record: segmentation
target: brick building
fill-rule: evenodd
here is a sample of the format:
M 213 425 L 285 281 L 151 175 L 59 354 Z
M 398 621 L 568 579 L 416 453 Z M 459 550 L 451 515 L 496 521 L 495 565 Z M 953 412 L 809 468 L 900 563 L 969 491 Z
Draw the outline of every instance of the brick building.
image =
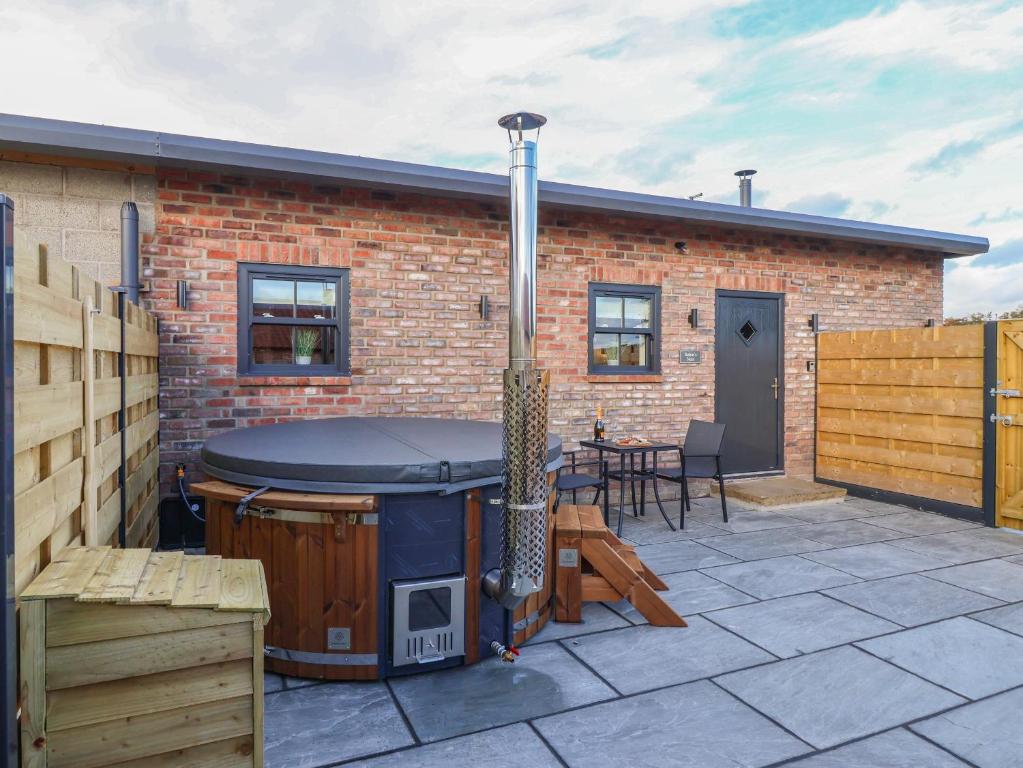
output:
M 143 248 L 144 300 L 161 321 L 161 456 L 166 472 L 178 461 L 194 464 L 203 439 L 220 430 L 278 420 L 352 414 L 445 416 L 494 420 L 500 418 L 500 376 L 507 359 L 507 229 L 505 177 L 361 158 L 7 116 L 0 123 L 0 190 L 36 201 L 16 208 L 16 225 L 61 230 L 62 254 L 71 261 L 95 262 L 60 223 L 86 198 L 102 230 L 103 201 L 79 195 L 68 181 L 87 174 L 93 189 L 118 190 L 153 209 Z M 677 441 L 691 418 L 723 420 L 767 450 L 747 452 L 736 442 L 734 469 L 812 475 L 815 389 L 813 316 L 824 330 L 922 325 L 942 317 L 943 258 L 986 251 L 984 238 L 541 182 L 538 298 L 540 364 L 551 371 L 551 428 L 570 441 L 589 434 L 597 406 L 605 408 L 609 431 Z M 178 305 L 178 282 L 187 281 L 187 308 Z M 30 186 L 34 177 L 51 179 L 45 194 Z M 312 343 L 311 360 L 299 361 L 303 338 Z M 115 284 L 118 276 L 103 266 L 98 274 Z M 45 197 L 53 210 L 39 213 Z

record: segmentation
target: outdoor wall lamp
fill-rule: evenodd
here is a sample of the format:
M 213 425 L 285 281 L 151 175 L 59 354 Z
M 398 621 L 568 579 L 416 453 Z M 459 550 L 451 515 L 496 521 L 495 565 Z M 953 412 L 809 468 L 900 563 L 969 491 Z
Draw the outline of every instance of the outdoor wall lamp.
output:
M 926 321 L 925 326 L 930 328 L 932 327 L 936 327 L 937 323 L 935 319 L 931 318 Z
M 188 284 L 186 280 L 177 280 L 177 306 L 182 309 L 188 309 Z
M 691 327 L 695 329 L 699 327 L 699 312 L 698 308 L 693 308 L 689 310 L 688 320 Z
M 816 313 L 814 313 L 810 316 L 808 324 L 814 333 L 818 333 L 820 330 L 819 315 Z
M 489 297 L 486 295 L 481 295 L 479 303 L 479 310 L 480 318 L 484 320 L 488 319 L 489 315 Z
M 674 244 L 675 249 L 680 253 L 687 253 L 687 245 L 686 241 L 676 241 Z

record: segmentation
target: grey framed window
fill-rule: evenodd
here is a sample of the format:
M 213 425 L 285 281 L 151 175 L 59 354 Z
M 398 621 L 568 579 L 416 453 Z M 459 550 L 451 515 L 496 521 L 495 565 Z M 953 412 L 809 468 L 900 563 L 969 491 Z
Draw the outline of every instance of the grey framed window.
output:
M 350 375 L 349 274 L 348 269 L 243 263 L 238 265 L 238 370 L 239 374 L 297 376 Z
M 588 333 L 588 369 L 591 374 L 658 374 L 660 370 L 660 288 L 656 286 L 626 285 L 599 283 L 590 283 L 589 288 Z

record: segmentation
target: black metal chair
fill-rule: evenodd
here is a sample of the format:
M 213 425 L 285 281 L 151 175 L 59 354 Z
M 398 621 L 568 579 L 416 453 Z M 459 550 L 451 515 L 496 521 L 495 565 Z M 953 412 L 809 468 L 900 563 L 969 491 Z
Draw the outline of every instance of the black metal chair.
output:
M 693 420 L 689 424 L 684 443 L 679 449 L 680 467 L 657 471 L 657 478 L 681 484 L 680 517 L 679 529 L 684 528 L 684 516 L 686 511 L 691 511 L 688 483 L 689 479 L 709 479 L 718 481 L 724 523 L 728 521 L 728 517 L 724 483 L 721 467 L 721 446 L 726 426 L 722 424 Z
M 562 492 L 572 492 L 572 504 L 577 504 L 577 495 L 579 490 L 589 487 L 596 487 L 596 493 L 591 504 L 597 504 L 602 490 L 604 482 L 601 473 L 600 461 L 596 460 L 581 462 L 577 460 L 577 450 L 563 453 L 570 459 L 570 465 L 558 468 L 556 482 L 557 497 L 555 501 L 555 510 L 559 504 Z M 578 471 L 589 466 L 598 467 L 596 476 Z

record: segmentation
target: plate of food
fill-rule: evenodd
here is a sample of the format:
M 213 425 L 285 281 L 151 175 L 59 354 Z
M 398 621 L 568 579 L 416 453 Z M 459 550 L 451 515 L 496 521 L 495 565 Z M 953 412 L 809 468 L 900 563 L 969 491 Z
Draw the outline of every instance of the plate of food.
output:
M 630 436 L 616 439 L 615 444 L 622 447 L 642 447 L 652 445 L 653 443 L 645 438 L 634 436 Z

